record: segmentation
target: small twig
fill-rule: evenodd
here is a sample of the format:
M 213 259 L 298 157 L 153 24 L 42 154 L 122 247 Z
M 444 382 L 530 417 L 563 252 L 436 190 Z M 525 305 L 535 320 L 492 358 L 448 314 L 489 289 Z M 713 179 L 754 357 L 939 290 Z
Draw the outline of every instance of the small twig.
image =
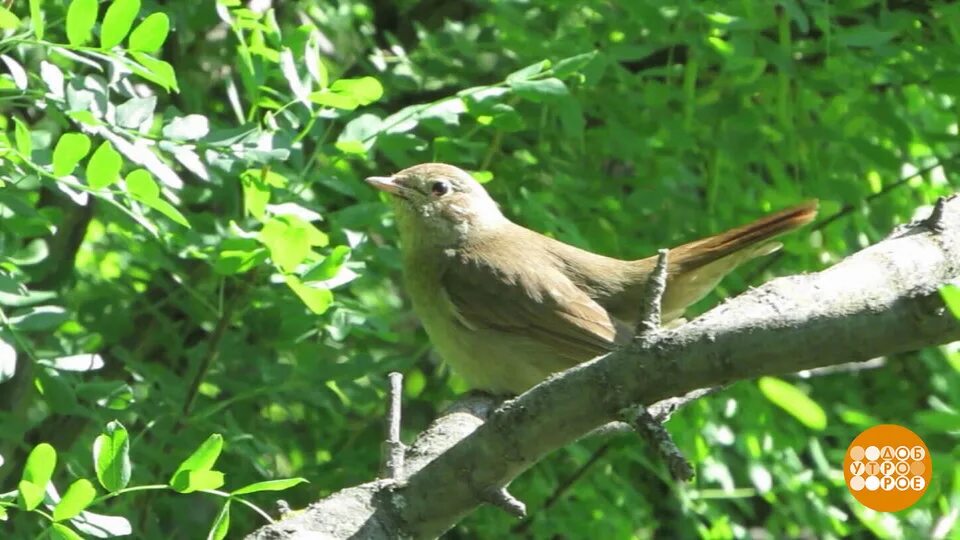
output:
M 611 446 L 611 442 L 606 442 L 594 451 L 590 458 L 573 473 L 562 481 L 539 509 L 540 512 L 547 511 L 578 481 L 583 477 L 586 472 L 610 450 Z M 511 530 L 512 533 L 517 534 L 524 533 L 532 524 L 534 518 L 528 517 L 516 525 Z
M 401 417 L 402 373 L 392 372 L 388 375 L 389 381 L 387 416 L 385 440 L 382 447 L 381 478 L 390 479 L 398 479 L 403 473 L 405 447 L 400 438 Z
M 944 229 L 943 223 L 944 209 L 945 204 L 956 195 L 948 197 L 939 197 L 929 217 L 924 220 L 924 224 L 932 231 L 938 233 L 943 231 Z
M 506 488 L 500 488 L 498 489 L 492 489 L 488 490 L 483 493 L 483 499 L 487 502 L 497 507 L 518 518 L 524 518 L 526 515 L 526 507 L 524 503 L 516 498 L 508 492 Z
M 621 412 L 621 419 L 631 425 L 638 434 L 652 445 L 659 455 L 663 457 L 673 478 L 678 481 L 689 481 L 693 476 L 693 468 L 683 455 L 663 425 L 649 413 L 645 407 L 637 406 L 626 409 Z
M 716 386 L 697 389 L 689 392 L 681 396 L 662 400 L 650 406 L 648 410 L 653 417 L 660 422 L 664 422 L 670 418 L 675 411 L 693 401 L 722 390 L 725 386 Z
M 644 299 L 644 303 L 641 307 L 641 314 L 639 328 L 640 335 L 651 334 L 659 331 L 661 324 L 662 299 L 666 289 L 668 270 L 668 249 L 660 249 L 655 267 L 648 278 Z

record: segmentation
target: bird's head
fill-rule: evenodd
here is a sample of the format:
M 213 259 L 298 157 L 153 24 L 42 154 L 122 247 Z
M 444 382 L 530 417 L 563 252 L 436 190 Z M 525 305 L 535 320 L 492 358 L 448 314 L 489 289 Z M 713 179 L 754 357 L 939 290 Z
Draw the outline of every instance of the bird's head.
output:
M 506 221 L 495 202 L 478 182 L 466 172 L 454 166 L 437 163 L 428 163 L 410 167 L 388 177 L 370 177 L 365 180 L 378 189 L 390 193 L 401 237 L 405 245 L 422 244 L 444 247 L 460 245 L 469 235 L 495 227 Z

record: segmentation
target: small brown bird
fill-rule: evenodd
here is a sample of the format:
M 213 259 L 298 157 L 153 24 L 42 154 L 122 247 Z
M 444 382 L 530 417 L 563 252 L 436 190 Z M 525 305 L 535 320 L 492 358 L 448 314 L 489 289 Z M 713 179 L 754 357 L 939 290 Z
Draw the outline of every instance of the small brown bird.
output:
M 429 163 L 408 168 L 389 177 L 367 177 L 366 182 L 391 195 L 402 244 L 406 288 L 432 342 L 445 361 L 475 388 L 501 393 L 520 393 L 552 374 L 612 350 L 634 336 L 648 279 L 656 264 L 656 256 L 628 262 L 592 253 L 533 232 L 508 220 L 482 186 L 467 173 L 450 165 Z M 667 287 L 661 304 L 664 323 L 681 316 L 686 307 L 704 297 L 722 278 L 742 262 L 774 251 L 780 246 L 769 239 L 812 221 L 818 205 L 813 201 L 768 216 L 747 225 L 673 248 L 669 255 Z

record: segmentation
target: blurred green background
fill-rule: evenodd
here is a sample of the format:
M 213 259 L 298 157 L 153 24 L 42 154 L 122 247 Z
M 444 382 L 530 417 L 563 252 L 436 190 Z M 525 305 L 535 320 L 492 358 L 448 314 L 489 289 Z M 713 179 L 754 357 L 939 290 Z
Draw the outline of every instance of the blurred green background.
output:
M 131 486 L 165 484 L 183 459 L 212 433 L 223 434 L 224 491 L 270 478 L 306 477 L 311 483 L 246 497 L 272 514 L 278 496 L 297 508 L 341 488 L 372 479 L 377 473 L 387 372 L 405 373 L 404 436 L 411 437 L 467 387 L 437 360 L 400 287 L 398 244 L 388 204 L 360 180 L 426 161 L 444 161 L 473 171 L 516 222 L 586 249 L 627 259 L 716 232 L 805 199 L 821 199 L 821 222 L 785 238 L 783 254 L 747 265 L 693 310 L 701 311 L 775 275 L 820 270 L 882 237 L 953 188 L 960 149 L 960 3 L 847 0 L 703 2 L 603 1 L 292 1 L 16 0 L 0 2 L 0 314 L 0 494 L 12 506 L 30 449 L 47 441 L 59 454 L 53 481 L 61 494 L 78 478 L 96 479 L 91 447 L 111 419 L 130 432 Z M 681 410 L 667 425 L 698 471 L 693 484 L 678 487 L 635 437 L 584 441 L 557 452 L 515 481 L 512 492 L 527 503 L 530 519 L 521 523 L 492 508 L 481 508 L 448 534 L 448 538 L 959 538 L 960 350 L 947 346 L 883 359 L 864 369 L 741 382 Z M 848 495 L 840 469 L 845 448 L 860 431 L 878 423 L 900 423 L 924 437 L 934 456 L 933 482 L 917 506 L 894 515 L 871 512 Z M 157 489 L 101 500 L 88 510 L 127 519 L 136 538 L 205 538 L 224 499 Z M 0 537 L 32 538 L 50 526 L 45 517 L 1 504 Z M 255 512 L 233 504 L 229 537 L 239 536 L 265 523 Z

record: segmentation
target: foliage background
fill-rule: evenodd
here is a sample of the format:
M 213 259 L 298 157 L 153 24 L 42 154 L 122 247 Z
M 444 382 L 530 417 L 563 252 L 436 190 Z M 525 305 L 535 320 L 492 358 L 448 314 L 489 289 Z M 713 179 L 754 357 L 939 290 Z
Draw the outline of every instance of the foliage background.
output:
M 446 161 L 474 171 L 515 221 L 571 243 L 613 256 L 633 257 L 724 229 L 806 198 L 820 198 L 823 222 L 785 239 L 784 256 L 753 264 L 727 280 L 698 310 L 774 275 L 817 270 L 880 238 L 922 206 L 954 190 L 960 90 L 960 4 L 871 0 L 743 2 L 424 1 L 136 2 L 136 24 L 152 13 L 166 13 L 171 32 L 155 55 L 128 39 L 104 48 L 104 2 L 89 43 L 68 35 L 70 1 L 12 1 L 0 17 L 0 329 L 0 492 L 16 489 L 27 452 L 42 441 L 58 450 L 57 487 L 94 474 L 90 446 L 109 420 L 120 420 L 130 430 L 133 484 L 163 484 L 186 456 L 211 433 L 223 433 L 226 448 L 218 466 L 230 488 L 269 478 L 301 476 L 311 480 L 280 495 L 296 508 L 340 488 L 371 479 L 377 471 L 386 372 L 405 372 L 405 433 L 413 435 L 466 386 L 435 359 L 399 286 L 398 248 L 388 205 L 360 180 L 424 161 Z M 492 508 L 480 509 L 449 534 L 449 538 L 497 538 L 513 532 L 539 538 L 733 537 L 958 537 L 960 351 L 945 347 L 884 359 L 881 368 L 739 383 L 680 412 L 668 426 L 699 471 L 694 484 L 678 488 L 636 440 L 585 441 L 558 452 L 519 479 L 512 490 L 533 512 L 521 525 Z M 858 432 L 881 421 L 902 424 L 922 435 L 934 453 L 934 479 L 924 498 L 909 511 L 882 515 L 867 510 L 848 496 L 840 470 L 844 450 Z M 209 495 L 144 492 L 118 496 L 90 510 L 127 517 L 137 538 L 204 537 L 223 501 Z M 39 515 L 11 510 L 0 535 L 31 538 L 47 525 Z M 53 151 L 65 133 L 86 133 L 93 147 L 74 163 Z M 263 523 L 255 513 L 234 507 L 231 528 L 237 536 Z M 116 158 L 91 155 L 106 139 L 119 151 L 121 175 L 111 169 Z M 103 367 L 77 366 L 79 354 L 96 354 Z M 272 512 L 275 494 L 249 497 Z M 57 93 L 57 69 L 68 87 Z

